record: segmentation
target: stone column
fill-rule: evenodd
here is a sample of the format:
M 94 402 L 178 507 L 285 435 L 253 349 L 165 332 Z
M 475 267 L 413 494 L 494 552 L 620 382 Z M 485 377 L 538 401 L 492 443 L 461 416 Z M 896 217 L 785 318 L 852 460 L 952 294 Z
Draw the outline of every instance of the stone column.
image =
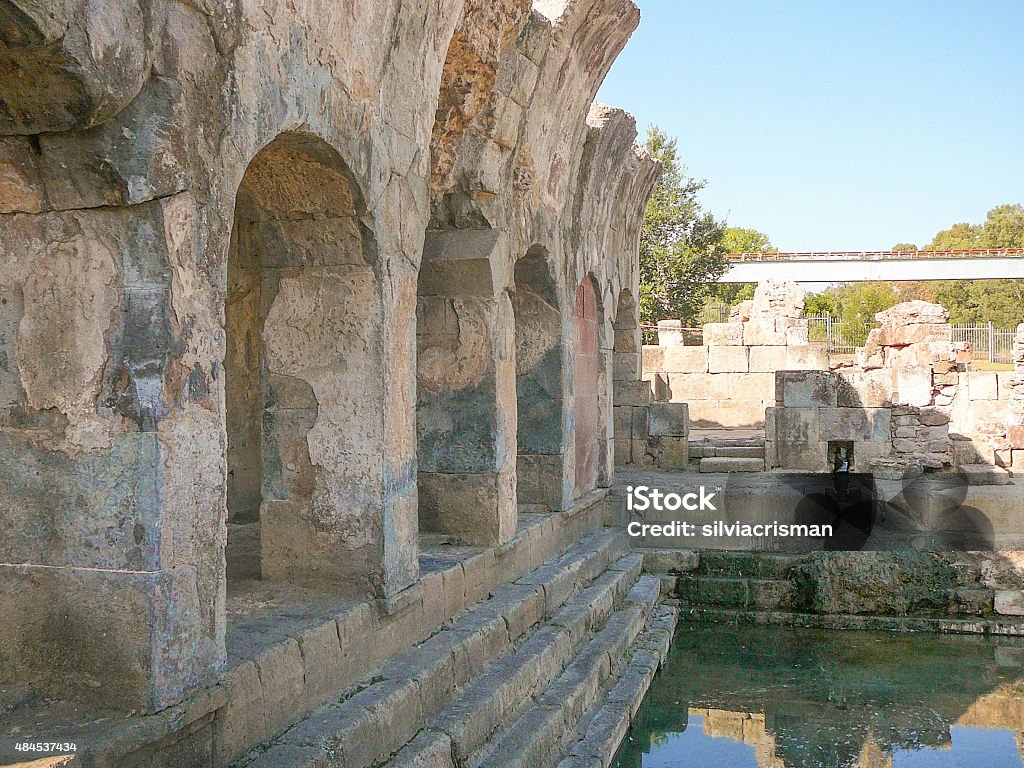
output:
M 5 327 L 0 384 L 0 588 L 0 688 L 31 688 L 41 695 L 142 712 L 160 710 L 217 681 L 224 662 L 225 596 L 225 479 L 222 376 L 216 374 L 221 339 L 215 293 L 196 234 L 210 231 L 190 195 L 181 194 L 136 206 L 6 217 L 0 227 L 0 293 L 17 300 L 0 301 L 0 327 Z
M 418 284 L 417 341 L 417 387 L 418 481 L 420 530 L 446 533 L 467 544 L 494 546 L 507 542 L 516 532 L 516 379 L 512 304 L 505 289 L 508 281 L 501 267 L 508 262 L 507 240 L 501 233 L 491 230 L 428 232 Z

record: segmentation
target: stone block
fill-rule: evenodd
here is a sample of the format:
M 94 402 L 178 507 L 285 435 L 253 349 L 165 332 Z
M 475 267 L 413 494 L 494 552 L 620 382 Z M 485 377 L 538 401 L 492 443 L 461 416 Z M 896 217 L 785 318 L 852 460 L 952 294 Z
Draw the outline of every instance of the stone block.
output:
M 214 754 L 216 765 L 230 765 L 243 756 L 254 746 L 272 735 L 266 728 L 262 690 L 256 665 L 251 661 L 244 661 L 227 672 L 222 684 L 227 692 L 227 702 L 216 714 L 213 725 Z
M 764 447 L 752 445 L 748 446 L 737 445 L 735 446 L 720 446 L 714 449 L 714 455 L 719 457 L 736 458 L 764 458 Z
M 778 370 L 788 367 L 787 349 L 783 346 L 763 346 L 759 347 L 752 347 L 749 352 L 749 371 L 756 372 L 773 373 Z
M 340 688 L 344 662 L 339 644 L 338 630 L 335 620 L 331 620 L 308 629 L 297 636 L 304 672 L 305 698 L 305 709 L 312 709 L 326 703 L 338 694 Z
M 690 424 L 692 428 L 729 427 L 733 428 L 742 427 L 757 427 L 763 425 L 764 417 L 764 402 L 760 400 L 694 400 L 689 403 Z
M 1010 452 L 1010 462 L 1006 467 L 1016 479 L 1024 476 L 1024 450 L 1018 449 L 1012 449 Z
M 863 442 L 857 441 L 854 447 L 854 464 L 852 469 L 856 471 L 867 471 L 873 461 L 887 458 L 892 455 L 892 446 L 890 441 L 880 442 Z
M 996 590 L 994 598 L 994 608 L 995 612 L 1002 615 L 1019 616 L 1024 616 L 1024 591 L 1016 590 Z
M 932 401 L 933 392 L 931 370 L 926 367 L 909 367 L 895 370 L 896 391 L 896 403 L 920 407 L 930 405 Z
M 739 346 L 744 344 L 744 324 L 737 322 L 730 322 L 726 323 L 710 323 L 703 326 L 703 341 L 706 346 Z
M 631 447 L 632 443 L 632 439 L 625 439 L 615 438 L 613 443 L 614 457 L 615 464 L 618 466 L 625 466 L 631 464 L 633 460 Z
M 735 372 L 744 373 L 749 372 L 749 353 L 748 348 L 741 346 L 711 346 L 709 350 L 709 364 L 708 369 L 710 373 L 731 373 Z
M 614 382 L 613 389 L 613 406 L 641 406 L 650 404 L 652 397 L 651 383 L 644 381 L 626 382 Z
M 837 404 L 841 407 L 887 407 L 892 404 L 892 384 L 891 375 L 888 371 L 880 370 L 872 370 L 861 372 L 840 374 Z
M 785 368 L 789 370 L 815 370 L 824 371 L 829 369 L 829 356 L 825 347 L 818 345 L 810 345 L 806 346 L 790 346 L 786 348 L 786 363 Z
M 276 734 L 282 732 L 296 721 L 303 712 L 304 694 L 304 671 L 301 654 L 298 643 L 293 638 L 286 638 L 283 642 L 277 643 L 254 660 L 259 676 L 262 691 L 263 717 L 268 734 Z
M 788 346 L 804 347 L 809 345 L 809 327 L 806 325 L 799 325 L 797 326 L 790 326 L 785 329 L 785 339 Z
M 967 480 L 970 485 L 1005 485 L 1009 483 L 1010 479 L 1010 473 L 1003 467 L 984 464 L 962 464 L 960 468 L 961 475 Z
M 641 354 L 641 370 L 643 375 L 665 372 L 665 352 L 670 348 L 654 345 L 644 345 Z
M 650 414 L 652 406 L 631 407 L 631 426 L 630 430 L 632 439 L 645 440 L 650 433 Z M 683 405 L 685 404 L 661 403 L 662 406 Z
M 658 466 L 663 469 L 686 469 L 689 463 L 688 438 L 667 436 L 657 438 L 658 444 Z
M 419 506 L 419 518 L 422 529 L 451 535 L 466 545 L 497 546 L 507 541 L 514 535 L 516 527 L 516 510 L 514 502 L 505 496 L 506 483 L 503 476 L 493 473 L 454 473 L 420 472 L 418 476 Z
M 703 373 L 709 371 L 709 351 L 707 346 L 686 346 L 681 345 L 670 348 L 666 348 L 663 355 L 663 371 L 670 373 Z
M 777 467 L 785 469 L 793 469 L 818 472 L 828 471 L 827 452 L 827 443 L 814 441 L 809 442 L 779 441 L 776 445 Z
M 952 327 L 945 323 L 909 323 L 905 324 L 883 327 L 879 340 L 883 346 L 906 346 L 919 343 L 930 342 L 952 341 Z
M 669 378 L 672 400 L 676 402 L 699 400 L 723 399 L 730 396 L 729 386 L 730 380 L 726 374 L 696 373 L 683 373 L 679 374 L 670 374 Z
M 640 354 L 631 352 L 613 352 L 613 379 L 617 381 L 634 381 L 640 379 L 640 364 L 641 358 Z
M 774 439 L 779 443 L 780 456 L 783 451 L 783 445 L 787 443 L 817 443 L 820 439 L 820 413 L 818 408 L 786 408 L 775 408 L 775 420 L 776 430 Z
M 700 562 L 700 553 L 689 550 L 655 550 L 644 552 L 643 568 L 645 572 L 654 573 L 686 573 L 697 569 Z
M 757 458 L 736 458 L 715 456 L 702 458 L 700 462 L 700 473 L 759 472 L 765 470 L 765 463 L 763 459 Z
M 685 333 L 683 330 L 683 324 L 681 320 L 661 320 L 657 322 L 658 328 L 657 332 L 658 336 L 659 346 L 669 347 L 683 344 L 685 340 Z
M 891 410 L 883 408 L 864 409 L 860 408 L 822 408 L 820 412 L 820 425 L 819 438 L 824 441 L 832 440 L 839 441 L 863 441 L 888 442 L 890 438 L 891 420 Z
M 654 436 L 667 436 L 686 437 L 689 433 L 689 426 L 688 407 L 686 403 L 653 403 L 649 409 L 649 433 Z
M 967 373 L 968 387 L 968 395 L 970 401 L 984 400 L 996 400 L 999 398 L 998 389 L 998 378 L 996 372 L 988 371 L 971 371 Z
M 616 439 L 631 439 L 632 434 L 633 406 L 613 406 L 613 433 Z M 523 483 L 523 474 L 522 467 L 520 464 L 518 482 Z M 534 477 L 534 485 L 537 481 Z
M 787 408 L 830 407 L 836 407 L 838 403 L 839 380 L 837 376 L 824 371 L 778 371 L 776 375 L 776 401 Z
M 787 335 L 785 327 L 778 331 L 774 317 L 754 318 L 743 325 L 743 344 L 749 346 L 783 346 L 787 344 Z

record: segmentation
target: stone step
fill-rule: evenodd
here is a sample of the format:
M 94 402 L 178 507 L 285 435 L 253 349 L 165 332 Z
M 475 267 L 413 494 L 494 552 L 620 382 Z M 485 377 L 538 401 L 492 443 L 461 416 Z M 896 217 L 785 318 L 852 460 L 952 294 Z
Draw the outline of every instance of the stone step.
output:
M 563 758 L 557 764 L 557 768 L 593 768 L 610 766 L 649 688 L 657 670 L 667 657 L 678 619 L 679 609 L 674 601 L 667 601 L 656 608 L 648 626 L 637 638 L 626 661 L 613 674 L 606 694 L 599 697 L 578 725 L 574 737 L 569 739 Z
M 723 578 L 784 579 L 789 577 L 793 568 L 803 562 L 806 558 L 799 555 L 778 554 L 749 552 L 714 551 L 709 550 L 700 553 L 696 575 Z
M 1009 483 L 1012 475 L 1004 468 L 992 465 L 982 464 L 964 464 L 959 467 L 961 473 L 970 485 L 1004 485 Z
M 490 597 L 464 612 L 448 627 L 388 661 L 369 685 L 338 701 L 319 708 L 277 738 L 257 748 L 235 764 L 239 768 L 300 768 L 338 763 L 350 768 L 366 768 L 388 757 L 415 736 L 422 723 L 440 712 L 462 686 L 472 686 L 471 680 L 488 673 L 502 660 L 520 653 L 519 659 L 531 658 L 528 650 L 555 635 L 569 648 L 571 638 L 584 638 L 594 622 L 603 621 L 640 575 L 642 556 L 625 554 L 629 543 L 621 532 L 599 530 L 544 565 L 495 590 Z
M 764 446 L 734 446 L 730 447 L 721 447 L 715 449 L 715 457 L 732 458 L 753 458 L 764 459 L 765 455 L 765 450 Z
M 699 469 L 701 473 L 760 472 L 764 471 L 765 463 L 763 458 L 737 458 L 714 456 L 700 459 Z
M 579 654 L 525 713 L 499 736 L 493 739 L 481 753 L 467 763 L 469 768 L 536 768 L 554 765 L 560 756 L 562 739 L 567 732 L 572 732 L 594 705 L 616 666 L 644 628 L 660 595 L 660 580 L 651 576 L 643 576 L 625 598 L 623 608 L 610 617 L 603 628 L 592 637 Z
M 793 585 L 789 580 L 777 579 L 718 578 L 702 576 L 681 576 L 676 580 L 678 595 L 687 605 L 741 609 L 759 611 L 778 611 L 790 609 L 794 605 Z
M 444 733 L 450 739 L 452 754 L 460 767 L 476 760 L 503 724 L 514 721 L 570 662 L 592 634 L 622 615 L 622 610 L 614 611 L 636 579 L 637 570 L 608 571 L 602 583 L 594 585 L 614 599 L 610 601 L 600 594 L 581 595 L 579 600 L 574 600 L 512 652 L 496 660 L 488 671 L 472 680 L 442 712 L 429 722 L 429 729 Z M 416 765 L 413 754 L 404 750 L 397 755 L 392 768 Z M 596 598 L 596 603 L 583 602 Z

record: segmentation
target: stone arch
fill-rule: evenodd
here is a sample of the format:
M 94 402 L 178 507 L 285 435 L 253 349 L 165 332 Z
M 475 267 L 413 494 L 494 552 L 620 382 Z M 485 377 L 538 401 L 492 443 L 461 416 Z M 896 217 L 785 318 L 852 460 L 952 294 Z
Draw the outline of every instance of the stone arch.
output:
M 535 245 L 516 261 L 513 274 L 514 288 L 512 298 L 515 326 L 516 366 L 518 503 L 523 504 L 541 504 L 553 510 L 563 507 L 565 437 L 564 420 L 564 385 L 562 331 L 563 323 L 558 291 L 548 251 Z
M 361 222 L 363 201 L 341 157 L 324 140 L 304 134 L 282 133 L 251 160 L 238 189 L 227 269 L 225 373 L 229 522 L 258 524 L 261 578 L 303 584 L 329 584 L 348 594 L 363 595 L 380 589 L 383 546 L 383 401 L 380 385 L 384 367 L 381 341 L 382 305 L 373 238 Z
M 602 336 L 603 310 L 600 290 L 594 277 L 588 273 L 576 291 L 574 314 L 573 383 L 574 426 L 573 431 L 575 460 L 574 483 L 574 495 L 578 497 L 596 488 L 601 477 L 602 458 L 606 450 L 606 431 L 602 426 L 601 394 L 604 377 L 600 341 Z

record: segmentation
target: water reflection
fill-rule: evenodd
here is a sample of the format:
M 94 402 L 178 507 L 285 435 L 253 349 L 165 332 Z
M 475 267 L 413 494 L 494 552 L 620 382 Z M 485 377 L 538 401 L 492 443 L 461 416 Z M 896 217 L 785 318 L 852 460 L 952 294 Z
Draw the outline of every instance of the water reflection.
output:
M 680 626 L 670 658 L 654 683 L 615 762 L 618 768 L 962 768 L 1024 768 L 1024 639 L 834 631 L 702 624 Z

